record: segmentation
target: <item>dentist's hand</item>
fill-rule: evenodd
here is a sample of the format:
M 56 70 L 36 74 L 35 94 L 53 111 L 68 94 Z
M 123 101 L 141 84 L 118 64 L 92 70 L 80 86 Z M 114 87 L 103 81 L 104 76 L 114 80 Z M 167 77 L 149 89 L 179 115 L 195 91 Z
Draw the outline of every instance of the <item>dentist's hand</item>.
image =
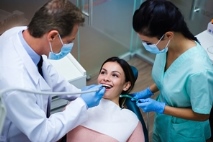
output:
M 64 100 L 72 101 L 76 99 L 76 98 L 80 96 L 81 95 L 59 95 L 61 96 L 57 96 L 61 99 L 66 99 Z M 98 85 L 96 84 L 91 84 L 93 85 L 86 86 L 82 88 L 81 87 L 81 91 L 87 91 L 92 88 Z
M 81 91 L 85 91 L 93 87 L 97 86 L 97 84 L 93 84 L 91 85 L 86 86 L 82 88 L 81 87 Z
M 161 115 L 164 111 L 165 107 L 165 103 L 161 102 L 159 102 L 150 98 L 146 98 L 148 99 L 139 99 L 136 103 L 137 106 L 139 107 L 145 112 L 156 111 L 154 112 L 161 113 Z
M 149 87 L 139 92 L 132 93 L 133 97 L 131 100 L 133 101 L 136 100 L 141 99 L 145 99 L 151 97 L 153 94 Z
M 88 108 L 90 108 L 98 105 L 104 94 L 106 89 L 100 84 L 101 85 L 96 85 L 89 87 L 89 89 L 83 91 L 97 90 L 98 88 L 98 91 L 89 93 L 81 94 L 81 95 L 80 97 L 84 100 L 87 105 Z

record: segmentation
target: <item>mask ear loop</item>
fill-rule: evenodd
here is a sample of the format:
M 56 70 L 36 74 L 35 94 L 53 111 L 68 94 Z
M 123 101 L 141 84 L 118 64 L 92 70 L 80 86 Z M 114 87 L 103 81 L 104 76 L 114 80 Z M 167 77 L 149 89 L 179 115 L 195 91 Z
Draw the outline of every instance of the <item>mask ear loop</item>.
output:
M 155 45 L 157 46 L 158 43 L 162 40 L 165 35 L 165 33 L 158 41 Z
M 52 44 L 49 42 L 50 49 L 52 53 L 54 53 L 52 49 Z M 61 38 L 60 34 L 58 34 L 60 41 L 62 44 L 63 47 L 63 42 Z
M 168 49 L 168 46 L 170 42 L 170 40 L 169 40 L 166 46 Z
M 60 40 L 63 46 L 63 44 L 64 44 L 61 38 L 60 34 L 58 34 Z
M 53 52 L 51 43 L 49 41 L 49 44 L 51 52 Z

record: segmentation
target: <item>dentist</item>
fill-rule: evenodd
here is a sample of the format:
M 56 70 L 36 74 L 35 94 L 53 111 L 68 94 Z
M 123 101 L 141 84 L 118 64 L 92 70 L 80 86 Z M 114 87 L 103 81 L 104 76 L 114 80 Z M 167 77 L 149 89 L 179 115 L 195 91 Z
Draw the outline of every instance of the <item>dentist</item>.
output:
M 16 27 L 8 30 L 0 36 L 0 88 L 9 88 L 7 87 L 21 88 L 46 92 L 79 92 L 80 90 L 61 77 L 54 69 L 52 65 L 48 62 L 47 58 L 55 60 L 61 59 L 69 53 L 73 46 L 73 42 L 76 36 L 79 27 L 84 21 L 81 11 L 77 7 L 67 0 L 51 0 L 41 7 L 35 14 L 27 27 Z M 86 120 L 88 115 L 86 110 L 97 105 L 104 94 L 105 90 L 101 85 L 90 87 L 91 90 L 98 89 L 100 91 L 84 94 L 82 94 L 68 105 L 64 111 L 53 114 L 49 116 L 48 110 L 49 112 L 48 104 L 49 96 L 15 91 L 9 92 L 1 97 L 7 111 L 7 114 L 2 133 L 0 137 L 0 142 L 54 142 L 60 139 L 68 132 Z

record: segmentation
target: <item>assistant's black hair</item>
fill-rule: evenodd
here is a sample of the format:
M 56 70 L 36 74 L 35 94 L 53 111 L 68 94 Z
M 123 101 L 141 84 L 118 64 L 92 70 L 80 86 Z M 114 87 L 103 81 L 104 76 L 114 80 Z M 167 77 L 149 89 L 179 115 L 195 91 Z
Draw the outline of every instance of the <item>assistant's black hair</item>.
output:
M 166 32 L 170 31 L 177 32 L 181 33 L 184 37 L 189 38 L 187 39 L 198 41 L 197 39 L 189 30 L 183 16 L 179 10 L 172 2 L 165 0 L 148 0 L 144 2 L 143 2 L 139 8 L 134 12 L 133 19 L 133 28 L 137 33 L 142 34 L 146 36 L 153 37 L 157 37 L 159 40 Z

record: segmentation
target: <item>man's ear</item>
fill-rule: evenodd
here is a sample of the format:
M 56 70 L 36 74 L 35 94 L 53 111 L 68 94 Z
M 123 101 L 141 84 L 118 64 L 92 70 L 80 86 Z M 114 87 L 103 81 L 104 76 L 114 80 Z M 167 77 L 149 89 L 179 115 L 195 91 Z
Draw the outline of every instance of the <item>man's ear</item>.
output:
M 48 41 L 52 42 L 54 39 L 58 37 L 58 31 L 56 30 L 52 30 L 47 33 L 47 37 Z

